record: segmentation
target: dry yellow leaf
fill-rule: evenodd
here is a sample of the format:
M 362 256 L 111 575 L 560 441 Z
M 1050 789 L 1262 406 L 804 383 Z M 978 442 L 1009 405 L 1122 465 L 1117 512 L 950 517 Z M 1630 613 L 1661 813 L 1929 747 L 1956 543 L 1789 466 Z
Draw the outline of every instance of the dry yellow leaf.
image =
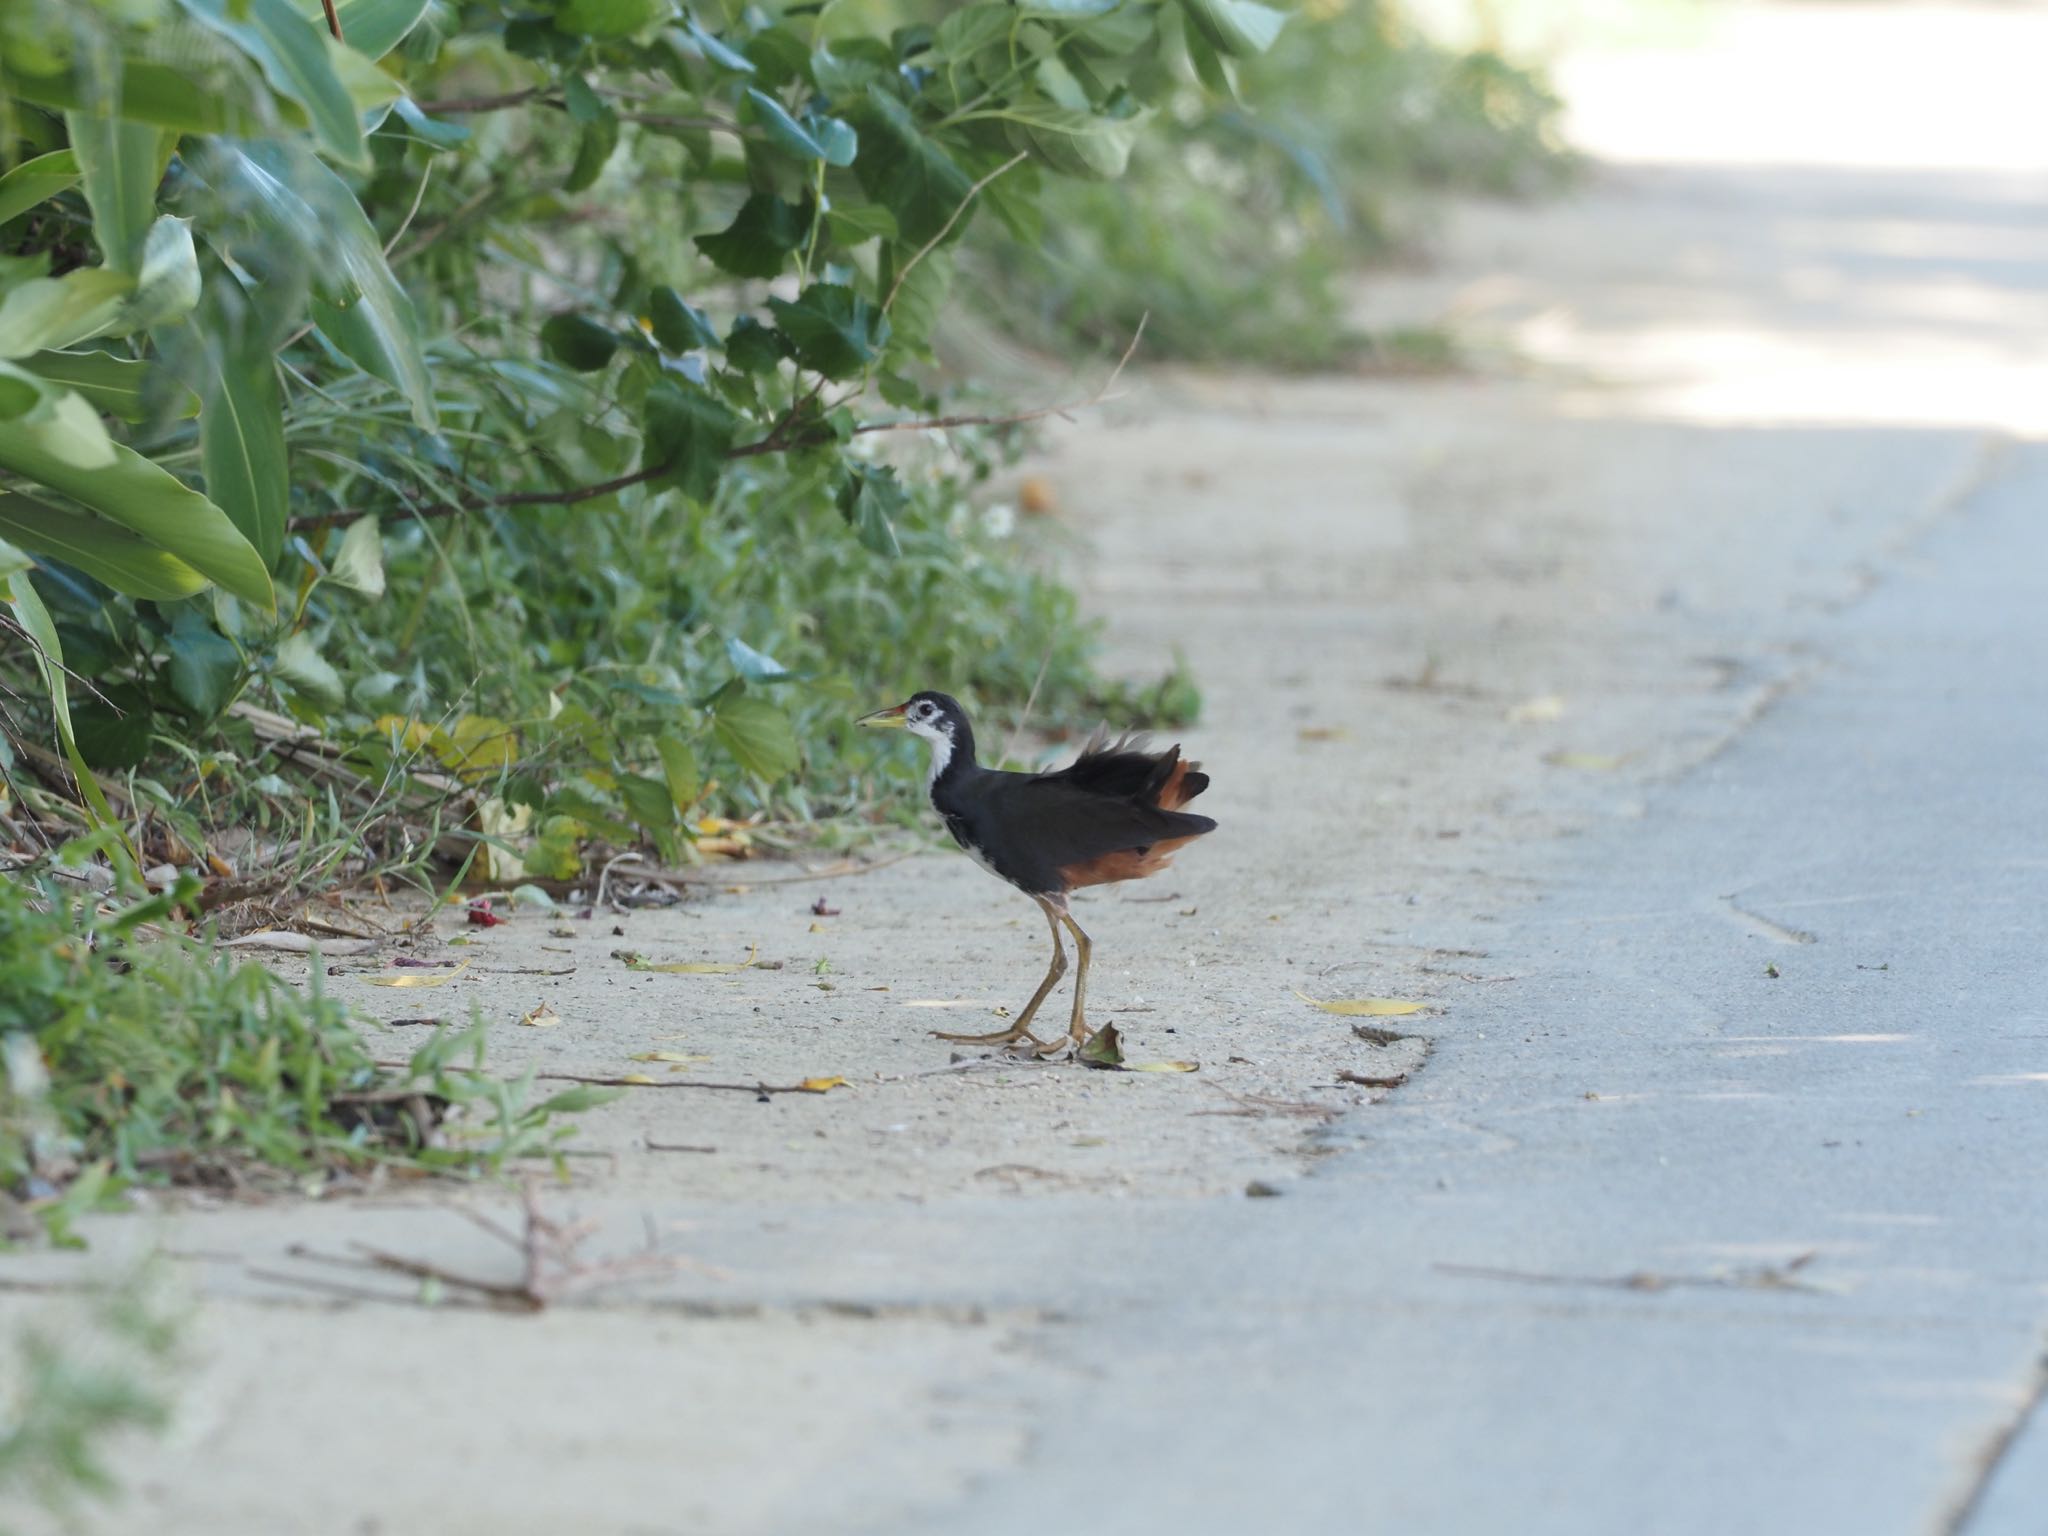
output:
M 1296 996 L 1327 1013 L 1348 1016 L 1397 1016 L 1423 1012 L 1424 1004 L 1410 1000 L 1386 998 L 1362 998 L 1321 1000 L 1310 997 L 1296 989 Z
M 641 1073 L 628 1073 L 619 1077 L 617 1081 L 624 1084 L 639 1085 L 655 1085 L 658 1080 L 651 1076 Z
M 533 1027 L 551 1027 L 561 1022 L 559 1014 L 545 1003 L 541 1003 L 521 1018 L 520 1024 Z
M 803 1091 L 825 1093 L 834 1088 L 848 1086 L 847 1080 L 841 1075 L 831 1077 L 815 1077 L 803 1079 L 798 1085 Z
M 387 987 L 402 988 L 434 987 L 446 984 L 467 969 L 470 962 L 466 959 L 452 969 L 433 975 L 409 973 L 369 978 L 369 984 Z
M 639 1062 L 657 1062 L 689 1065 L 709 1062 L 712 1058 L 707 1055 L 666 1051 L 652 1051 L 634 1055 L 629 1059 Z
M 628 961 L 629 968 L 642 972 L 670 974 L 696 974 L 715 975 L 732 974 L 752 967 L 758 956 L 758 946 L 752 946 L 747 961 L 735 963 L 697 962 L 651 963 Z
M 1351 738 L 1351 733 L 1346 727 L 1324 726 L 1302 727 L 1297 733 L 1298 739 L 1304 742 L 1333 742 L 1346 741 Z
M 1125 1063 L 1126 1070 L 1137 1072 L 1189 1073 L 1199 1071 L 1199 1063 L 1192 1061 L 1170 1060 L 1136 1063 Z

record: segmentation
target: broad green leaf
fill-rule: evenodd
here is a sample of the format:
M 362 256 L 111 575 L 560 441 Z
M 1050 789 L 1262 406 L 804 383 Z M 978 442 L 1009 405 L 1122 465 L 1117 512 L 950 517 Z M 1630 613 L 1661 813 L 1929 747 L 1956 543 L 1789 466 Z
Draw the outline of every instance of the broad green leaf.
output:
M 851 126 L 836 118 L 807 115 L 800 123 L 774 97 L 759 89 L 749 88 L 745 97 L 753 115 L 776 145 L 800 159 L 824 162 L 841 167 L 853 164 L 859 140 Z
M 779 681 L 794 678 L 794 674 L 772 657 L 750 645 L 737 636 L 727 636 L 725 643 L 728 658 L 740 676 L 750 681 Z
M 341 0 L 337 12 L 346 46 L 373 60 L 380 59 L 408 35 L 428 10 L 432 0 Z M 302 7 L 309 19 L 325 24 L 320 0 L 303 0 Z
M 60 347 L 97 335 L 116 323 L 136 285 L 133 277 L 106 267 L 76 269 L 61 278 L 35 278 L 15 284 L 0 301 L 0 358 L 18 358 Z
M 668 0 L 563 0 L 556 10 L 554 24 L 559 31 L 576 36 L 605 39 L 626 37 L 666 18 L 672 13 Z
M 650 295 L 650 321 L 655 339 L 664 351 L 676 356 L 703 348 L 716 348 L 721 344 L 717 334 L 702 311 L 686 303 L 672 287 L 661 285 L 654 288 Z
M 340 707 L 345 697 L 345 688 L 337 670 L 320 652 L 310 636 L 302 630 L 289 635 L 276 649 L 272 671 L 295 693 L 318 709 L 328 710 Z
M 780 272 L 790 254 L 804 241 L 808 225 L 799 207 L 765 192 L 751 195 L 726 230 L 696 236 L 694 242 L 710 260 L 725 271 L 742 277 L 772 278 Z
M 31 569 L 34 562 L 28 554 L 4 539 L 0 539 L 0 585 L 4 585 L 14 574 Z M 4 505 L 5 497 L 0 497 L 0 505 Z
M 893 241 L 899 238 L 900 232 L 895 218 L 888 208 L 879 204 L 857 204 L 829 209 L 826 216 L 834 241 L 841 247 L 852 248 L 874 237 Z
M 771 782 L 793 771 L 801 757 L 790 718 L 778 706 L 736 690 L 721 697 L 713 710 L 714 735 L 745 772 Z
M 49 349 L 20 359 L 18 366 L 50 382 L 65 385 L 85 397 L 96 410 L 129 422 L 143 422 L 152 414 L 150 396 L 153 364 L 96 350 L 65 351 Z M 197 394 L 181 387 L 173 399 L 165 403 L 167 416 L 180 419 L 196 416 L 201 406 Z
M 0 466 L 37 481 L 141 535 L 233 593 L 268 610 L 275 604 L 268 571 L 256 549 L 238 530 L 219 507 L 146 458 L 121 445 L 114 445 L 115 461 L 90 470 L 73 466 L 51 453 L 17 423 L 0 424 Z
M 173 696 L 193 714 L 203 720 L 212 720 L 233 700 L 244 669 L 241 655 L 236 646 L 189 607 L 178 610 L 167 644 L 169 652 L 168 676 Z
M 1063 174 L 1107 180 L 1122 176 L 1146 114 L 1113 120 L 1092 112 L 1075 111 L 1028 99 L 1012 103 L 1004 112 L 1018 147 L 1030 150 Z
M 889 309 L 894 341 L 900 346 L 927 353 L 953 279 L 954 267 L 951 251 L 935 249 L 928 252 L 903 278 L 896 290 Z
M 281 176 L 315 225 L 327 231 L 332 263 L 314 273 L 316 324 L 359 367 L 398 388 L 409 404 L 415 424 L 431 432 L 437 425 L 436 408 L 412 302 L 391 272 L 375 230 L 348 187 L 331 170 L 309 155 L 295 159 L 249 156 L 275 183 Z
M 114 589 L 134 597 L 171 603 L 206 589 L 207 579 L 187 564 L 118 525 L 92 515 L 57 507 L 22 494 L 0 494 L 0 533 L 40 555 L 68 563 Z
M 365 516 L 349 524 L 329 563 L 328 579 L 372 598 L 383 596 L 386 588 L 380 525 L 376 516 Z
M 252 137 L 272 131 L 274 125 L 229 96 L 206 87 L 175 67 L 128 56 L 122 60 L 120 105 L 123 121 L 186 133 L 230 133 Z M 74 69 L 50 75 L 29 75 L 0 66 L 0 93 L 56 110 L 98 110 L 100 94 L 82 70 Z
M 696 758 L 690 747 L 678 737 L 666 735 L 657 740 L 656 745 L 663 767 L 664 779 L 677 813 L 686 813 L 699 797 L 701 782 Z
M 902 552 L 894 527 L 894 517 L 902 511 L 907 499 L 892 467 L 883 466 L 854 470 L 838 493 L 838 507 L 863 546 L 886 558 L 894 558 Z
M 155 202 L 168 154 L 167 134 L 153 125 L 81 111 L 65 113 L 67 131 L 80 168 L 83 189 L 93 216 L 93 233 L 108 268 L 117 273 L 137 274 L 142 264 L 145 240 L 156 217 Z
M 674 825 L 678 813 L 665 781 L 630 773 L 619 773 L 618 778 L 618 791 L 629 815 L 642 827 L 657 831 Z
M 1266 52 L 1277 39 L 1288 19 L 1285 13 L 1250 0 L 1181 0 L 1183 11 L 1209 44 L 1219 53 L 1230 58 L 1248 58 Z
M 80 168 L 75 150 L 65 149 L 41 155 L 15 166 L 0 178 L 0 223 L 5 223 L 31 208 L 76 184 L 80 178 Z
M 72 470 L 93 470 L 114 462 L 114 444 L 96 410 L 82 397 L 10 363 L 0 362 L 0 424 L 20 443 Z
M 617 147 L 620 135 L 620 121 L 615 113 L 607 109 L 580 129 L 577 155 L 570 172 L 563 184 L 564 191 L 572 193 L 586 190 L 595 183 Z
M 229 273 L 219 272 L 214 280 L 221 290 L 209 302 L 210 357 L 217 369 L 200 415 L 201 464 L 207 493 L 254 546 L 267 570 L 282 552 L 290 495 L 282 396 L 273 346 L 246 303 L 237 301 L 240 287 Z
M 732 367 L 744 373 L 755 374 L 770 372 L 783 360 L 793 355 L 793 349 L 788 339 L 779 331 L 749 316 L 740 316 L 734 323 L 725 344 L 728 361 Z
M 409 135 L 436 153 L 453 150 L 469 142 L 474 135 L 466 125 L 426 116 L 410 98 L 400 97 L 393 105 L 394 114 L 404 123 Z
M 593 372 L 606 367 L 618 349 L 621 339 L 616 332 L 581 314 L 566 313 L 553 316 L 541 326 L 540 339 L 545 350 L 551 358 L 578 372 Z
M 805 288 L 794 302 L 771 298 L 766 303 L 795 348 L 799 363 L 829 378 L 840 379 L 855 375 L 876 357 L 889 336 L 889 320 L 861 294 L 843 285 L 818 283 Z
M 961 7 L 945 17 L 934 30 L 934 47 L 938 53 L 955 64 L 965 64 L 988 47 L 1007 42 L 1020 19 L 1020 9 L 1010 4 L 984 3 Z
M 301 107 L 322 150 L 343 164 L 366 170 L 370 163 L 354 101 L 334 67 L 322 29 L 288 0 L 179 0 L 186 12 L 230 41 L 256 62 L 275 92 Z
M 1126 0 L 1021 0 L 1018 8 L 1021 15 L 1072 20 L 1098 17 L 1116 10 Z
M 155 220 L 146 235 L 134 291 L 120 316 L 117 328 L 126 333 L 182 319 L 196 307 L 201 291 L 201 277 L 188 219 L 166 216 Z
M 381 125 L 388 113 L 406 101 L 404 85 L 363 54 L 326 36 L 323 23 L 317 30 L 326 50 L 330 67 L 346 92 L 357 116 L 368 133 Z M 466 130 L 456 129 L 462 139 L 468 136 Z
M 861 149 L 854 168 L 868 194 L 888 207 L 896 217 L 903 239 L 921 245 L 934 238 L 966 200 L 974 184 L 965 171 L 920 130 L 906 105 L 878 85 L 870 86 L 860 121 Z
M 91 768 L 120 771 L 137 767 L 147 758 L 156 721 L 150 695 L 133 681 L 102 682 L 72 705 L 73 728 L 79 754 Z
M 734 413 L 704 390 L 673 379 L 664 379 L 648 390 L 644 408 L 644 460 L 650 464 L 667 462 L 670 466 L 663 480 L 699 502 L 708 501 L 715 491 L 739 425 Z

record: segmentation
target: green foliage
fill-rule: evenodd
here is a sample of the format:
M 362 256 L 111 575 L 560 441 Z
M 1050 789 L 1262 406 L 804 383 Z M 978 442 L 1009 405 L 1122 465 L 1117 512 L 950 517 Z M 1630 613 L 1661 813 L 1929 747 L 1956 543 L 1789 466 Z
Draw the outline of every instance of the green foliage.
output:
M 216 764 L 241 755 L 226 718 L 240 701 L 273 703 L 354 750 L 352 765 L 376 778 L 418 761 L 457 772 L 506 813 L 471 831 L 557 871 L 578 838 L 647 836 L 686 853 L 689 809 L 648 790 L 685 751 L 722 804 L 811 815 L 822 802 L 854 809 L 867 761 L 824 722 L 888 689 L 930 683 L 1020 701 L 1043 669 L 1050 716 L 1069 719 L 1100 695 L 1068 600 L 1007 560 L 1021 547 L 978 529 L 969 494 L 1011 446 L 1001 433 L 877 445 L 871 431 L 938 409 L 930 346 L 959 245 L 986 207 L 1020 227 L 1051 185 L 1120 172 L 1155 107 L 1190 79 L 1189 36 L 1238 57 L 1268 46 L 1278 15 L 1246 0 L 702 9 L 662 0 L 575 0 L 550 7 L 349 0 L 331 38 L 313 0 L 0 0 L 0 534 L 38 563 L 10 577 L 11 605 L 54 694 L 68 665 L 98 685 L 66 750 L 97 769 L 153 768 L 175 747 Z M 470 762 L 446 732 L 468 718 L 507 722 L 490 762 Z M 740 646 L 784 656 L 787 675 L 749 675 Z
M 68 1217 L 127 1184 L 171 1179 L 255 1182 L 284 1175 L 303 1181 L 387 1161 L 463 1173 L 496 1168 L 507 1158 L 544 1152 L 567 1131 L 547 1124 L 564 1103 L 533 1098 L 530 1083 L 496 1083 L 480 1075 L 482 1031 L 440 1031 L 397 1075 L 377 1068 L 346 1011 L 314 982 L 303 994 L 256 965 L 227 962 L 185 941 L 148 937 L 198 894 L 191 880 L 163 894 L 86 902 L 54 866 L 39 879 L 0 878 L 0 1192 L 32 1201 L 59 1238 Z M 67 850 L 64 865 L 81 865 L 93 849 L 85 842 Z M 416 1104 L 430 1105 L 448 1124 L 422 1124 Z
M 1369 351 L 1400 365 L 1429 367 L 1442 353 L 1361 335 L 1346 322 L 1347 287 L 1362 261 L 1397 248 L 1412 226 L 1417 192 L 1449 188 L 1508 195 L 1552 186 L 1570 167 L 1555 135 L 1559 104 L 1537 77 L 1490 53 L 1448 50 L 1407 27 L 1387 0 L 1314 0 L 1255 58 L 1231 52 L 1239 38 L 1260 36 L 1259 6 L 1189 6 L 1188 53 L 1195 72 L 1136 142 L 1128 174 L 1115 185 L 1048 182 L 1042 196 L 1043 224 L 1011 237 L 985 224 L 972 242 L 975 278 L 1009 328 L 1052 342 L 1121 346 L 1148 313 L 1147 349 L 1191 358 L 1297 367 L 1331 366 Z

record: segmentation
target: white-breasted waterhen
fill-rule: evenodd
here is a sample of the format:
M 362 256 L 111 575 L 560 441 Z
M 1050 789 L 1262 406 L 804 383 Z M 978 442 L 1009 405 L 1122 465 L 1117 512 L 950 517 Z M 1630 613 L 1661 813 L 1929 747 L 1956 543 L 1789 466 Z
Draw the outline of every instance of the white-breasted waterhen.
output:
M 1025 1040 L 1042 1053 L 1058 1052 L 1067 1042 L 1041 1040 L 1029 1031 L 1036 1012 L 1068 968 L 1060 926 L 1072 932 L 1078 960 L 1069 1033 L 1076 1050 L 1088 1040 L 1084 1009 L 1092 943 L 1069 911 L 1069 894 L 1078 888 L 1151 876 L 1166 867 L 1176 849 L 1216 828 L 1214 820 L 1182 811 L 1210 782 L 1194 763 L 1182 759 L 1178 745 L 1157 753 L 1129 734 L 1112 742 L 1099 730 L 1069 767 L 1038 775 L 990 769 L 978 764 L 972 727 L 956 699 L 925 690 L 902 704 L 861 717 L 860 726 L 907 729 L 931 743 L 930 797 L 956 842 L 982 866 L 1034 899 L 1052 927 L 1053 959 L 1043 980 L 1010 1029 L 990 1035 L 936 1033 L 941 1040 L 1002 1046 Z

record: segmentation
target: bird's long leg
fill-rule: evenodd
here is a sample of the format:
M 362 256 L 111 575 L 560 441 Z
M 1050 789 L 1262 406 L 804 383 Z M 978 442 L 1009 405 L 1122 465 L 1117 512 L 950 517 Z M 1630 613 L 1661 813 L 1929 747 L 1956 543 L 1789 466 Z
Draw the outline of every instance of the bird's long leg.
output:
M 1076 1052 L 1088 1041 L 1089 1033 L 1085 1020 L 1085 997 L 1092 947 L 1090 938 L 1063 906 L 1059 915 L 1073 936 L 1077 954 L 1077 966 L 1069 1033 Z
M 1040 1006 L 1066 971 L 1067 961 L 1060 935 L 1061 909 L 1048 900 L 1033 896 L 1048 917 L 1054 949 L 1052 961 L 1044 978 L 1026 1006 L 1008 1030 L 991 1034 L 969 1035 L 932 1031 L 936 1038 L 957 1043 L 991 1045 L 1005 1045 L 1025 1039 L 1041 1050 L 1048 1049 L 1048 1043 L 1030 1033 L 1029 1026 Z

